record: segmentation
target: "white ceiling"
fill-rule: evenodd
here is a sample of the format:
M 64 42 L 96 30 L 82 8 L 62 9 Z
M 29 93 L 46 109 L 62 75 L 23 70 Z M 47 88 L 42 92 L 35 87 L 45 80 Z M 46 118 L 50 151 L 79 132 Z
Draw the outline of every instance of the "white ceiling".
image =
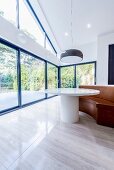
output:
M 114 0 L 72 0 L 73 5 L 72 12 L 73 10 L 72 18 L 72 22 L 73 26 L 72 27 L 73 41 L 73 45 L 72 46 L 71 35 L 71 24 L 70 26 L 71 20 L 71 0 L 31 0 L 32 5 L 39 17 L 46 30 L 49 35 L 50 38 L 58 50 L 62 51 L 69 48 L 73 47 L 75 48 L 80 45 L 96 41 L 98 36 L 102 34 L 105 34 L 109 32 L 113 32 L 114 30 Z M 40 5 L 40 8 L 43 13 L 41 16 L 39 12 L 38 14 L 39 7 Z M 87 27 L 87 23 L 91 24 L 91 28 L 89 30 Z M 65 32 L 66 32 L 70 35 L 68 36 L 64 36 Z

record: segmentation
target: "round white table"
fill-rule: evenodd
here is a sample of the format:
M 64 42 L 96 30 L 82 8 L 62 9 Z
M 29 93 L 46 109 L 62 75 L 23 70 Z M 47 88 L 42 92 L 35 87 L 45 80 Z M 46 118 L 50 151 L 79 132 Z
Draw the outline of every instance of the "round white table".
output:
M 58 88 L 54 89 L 47 89 L 43 91 L 46 93 L 54 94 L 56 95 L 60 95 L 61 97 L 61 102 L 60 113 L 60 117 L 63 122 L 74 123 L 79 121 L 79 96 L 85 96 L 96 95 L 100 93 L 100 91 L 98 90 L 89 89 L 77 88 Z

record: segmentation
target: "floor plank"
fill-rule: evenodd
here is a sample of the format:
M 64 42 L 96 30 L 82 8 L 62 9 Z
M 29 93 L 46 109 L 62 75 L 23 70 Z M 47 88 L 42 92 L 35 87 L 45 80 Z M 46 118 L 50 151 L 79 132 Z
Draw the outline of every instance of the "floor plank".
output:
M 59 108 L 60 100 L 59 96 L 54 98 L 50 99 L 20 110 L 13 112 L 10 114 L 0 117 L 0 136 L 1 134 L 0 143 L 0 162 L 6 167 L 10 170 L 114 170 L 114 129 L 98 125 L 96 123 L 93 118 L 84 113 L 80 113 L 80 121 L 75 124 L 70 124 L 61 122 L 59 118 L 60 109 Z

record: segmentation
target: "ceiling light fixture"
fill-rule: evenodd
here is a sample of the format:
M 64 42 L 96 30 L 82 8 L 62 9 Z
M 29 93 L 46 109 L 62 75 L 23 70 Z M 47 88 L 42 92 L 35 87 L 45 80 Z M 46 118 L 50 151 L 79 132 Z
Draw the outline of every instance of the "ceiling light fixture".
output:
M 78 63 L 83 60 L 83 54 L 80 50 L 74 49 L 73 48 L 68 50 L 67 50 L 61 54 L 60 59 L 61 62 L 65 63 L 74 64 Z M 72 27 L 72 0 L 71 1 L 71 23 L 70 21 L 71 29 L 71 33 L 72 45 L 73 47 L 73 42 Z
M 81 62 L 83 58 L 83 54 L 80 50 L 74 49 L 71 49 L 67 50 L 63 53 L 61 55 L 61 61 L 64 63 L 68 63 L 72 64 L 76 63 Z
M 91 24 L 88 23 L 87 26 L 88 29 L 91 28 Z
M 68 36 L 68 34 L 69 33 L 65 32 L 65 36 Z

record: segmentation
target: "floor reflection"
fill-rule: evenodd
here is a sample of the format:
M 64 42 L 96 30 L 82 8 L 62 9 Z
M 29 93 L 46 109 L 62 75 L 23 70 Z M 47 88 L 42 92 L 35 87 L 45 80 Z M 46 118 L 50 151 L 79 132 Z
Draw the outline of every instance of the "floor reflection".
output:
M 49 99 L 30 106 L 16 111 L 0 117 L 0 162 L 2 162 L 7 168 L 12 165 L 13 162 L 19 157 L 36 141 L 40 143 L 53 128 L 56 124 L 58 120 L 58 109 L 57 98 L 52 98 L 54 99 Z M 49 104 L 50 100 L 52 101 L 51 105 Z

